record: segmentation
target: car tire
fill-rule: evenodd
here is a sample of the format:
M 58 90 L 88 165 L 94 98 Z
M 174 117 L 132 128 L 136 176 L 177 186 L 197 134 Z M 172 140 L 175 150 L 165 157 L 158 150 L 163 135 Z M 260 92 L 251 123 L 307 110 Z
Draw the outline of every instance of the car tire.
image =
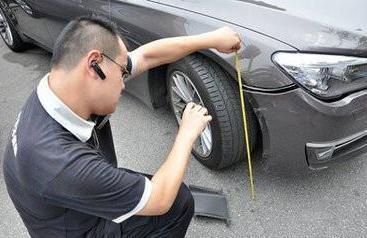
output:
M 12 24 L 2 8 L 0 8 L 0 34 L 3 39 L 5 43 L 12 51 L 16 52 L 20 52 L 25 50 L 29 48 L 29 44 L 22 41 L 22 40 L 15 28 Z
M 179 125 L 184 107 L 189 101 L 193 101 L 206 107 L 209 113 L 213 118 L 209 125 L 212 145 L 209 152 L 209 146 L 206 154 L 202 153 L 204 149 L 200 148 L 200 145 L 207 144 L 200 136 L 196 143 L 192 152 L 196 159 L 206 166 L 212 169 L 220 169 L 228 167 L 241 160 L 246 158 L 242 118 L 239 92 L 236 80 L 234 80 L 214 62 L 199 54 L 192 54 L 168 66 L 167 73 L 167 83 L 168 99 L 169 103 Z M 256 141 L 257 122 L 253 111 L 247 99 L 246 100 L 246 106 L 248 121 L 251 150 L 254 148 Z M 189 89 L 191 88 L 195 92 L 187 95 L 196 95 L 192 98 L 183 100 L 178 85 L 184 85 L 180 82 L 186 82 Z M 180 101 L 179 93 L 182 100 Z

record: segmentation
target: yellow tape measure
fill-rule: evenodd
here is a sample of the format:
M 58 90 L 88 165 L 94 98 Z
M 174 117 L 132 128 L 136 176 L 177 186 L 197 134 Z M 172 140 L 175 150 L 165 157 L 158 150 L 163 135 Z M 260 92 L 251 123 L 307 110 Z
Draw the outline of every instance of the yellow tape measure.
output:
M 237 73 L 237 77 L 239 88 L 241 104 L 243 121 L 244 130 L 246 145 L 247 156 L 250 184 L 252 199 L 255 200 L 256 196 L 254 185 L 254 182 L 252 168 L 251 155 L 249 138 L 248 134 L 247 119 L 245 102 L 244 97 L 244 91 L 242 90 L 242 86 L 241 69 L 239 57 L 237 50 L 235 53 L 235 65 Z

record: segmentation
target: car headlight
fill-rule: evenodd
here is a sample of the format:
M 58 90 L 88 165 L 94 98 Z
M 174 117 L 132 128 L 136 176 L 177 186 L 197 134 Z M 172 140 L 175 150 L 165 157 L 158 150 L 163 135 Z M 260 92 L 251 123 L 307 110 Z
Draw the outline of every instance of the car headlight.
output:
M 367 58 L 353 57 L 349 56 L 331 55 L 303 53 L 277 52 L 273 56 L 273 61 L 283 70 L 288 74 L 299 84 L 314 94 L 314 95 L 323 99 L 333 99 L 338 98 L 344 95 L 367 87 Z

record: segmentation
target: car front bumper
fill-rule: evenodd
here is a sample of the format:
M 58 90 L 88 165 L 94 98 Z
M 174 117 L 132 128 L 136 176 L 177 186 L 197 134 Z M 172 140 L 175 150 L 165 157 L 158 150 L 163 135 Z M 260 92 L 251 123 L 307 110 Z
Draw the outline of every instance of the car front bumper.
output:
M 357 157 L 361 154 L 367 151 L 367 90 L 355 93 L 335 102 L 326 102 L 318 100 L 299 87 L 295 89 L 287 92 L 276 94 L 245 92 L 249 95 L 251 95 L 250 99 L 259 122 L 262 135 L 262 147 L 265 169 L 271 172 L 276 172 L 292 174 L 296 174 L 310 170 L 320 169 L 329 167 L 332 163 Z

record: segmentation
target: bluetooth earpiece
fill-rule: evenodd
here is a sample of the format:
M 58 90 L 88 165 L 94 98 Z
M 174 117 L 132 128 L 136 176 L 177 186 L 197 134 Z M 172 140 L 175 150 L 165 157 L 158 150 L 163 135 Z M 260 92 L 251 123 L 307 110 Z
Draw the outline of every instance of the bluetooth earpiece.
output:
M 94 60 L 91 62 L 91 66 L 97 74 L 103 81 L 106 77 L 104 73 L 100 67 L 99 66 L 96 60 Z

